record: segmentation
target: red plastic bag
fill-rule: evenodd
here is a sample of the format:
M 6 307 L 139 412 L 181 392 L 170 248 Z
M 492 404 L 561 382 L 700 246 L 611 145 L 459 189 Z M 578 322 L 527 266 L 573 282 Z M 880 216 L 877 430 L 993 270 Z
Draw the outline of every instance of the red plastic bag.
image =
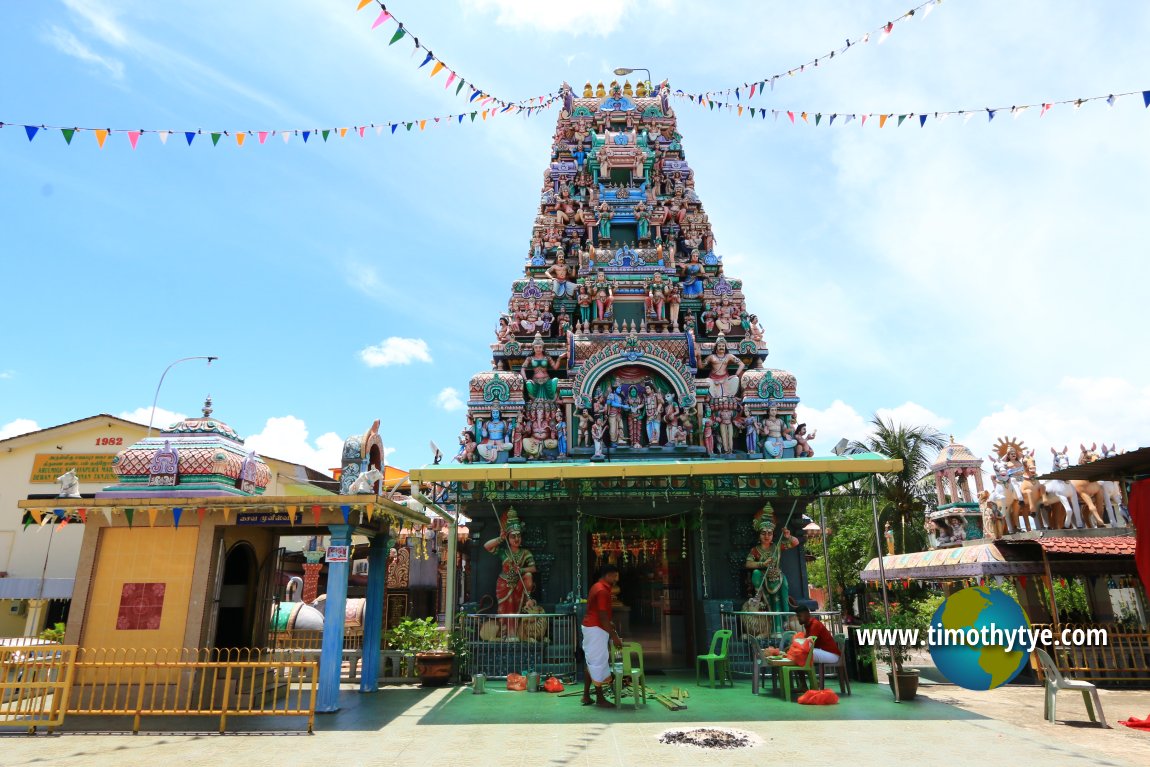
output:
M 526 691 L 526 676 L 516 673 L 512 673 L 507 676 L 507 682 L 506 686 L 507 690 L 518 691 Z
M 544 683 L 543 688 L 546 692 L 553 693 L 564 692 L 564 685 L 559 679 L 554 676 L 549 676 Z
M 802 631 L 795 634 L 787 651 L 786 656 L 797 665 L 804 665 L 810 652 L 810 644 L 807 640 L 806 636 Z
M 831 690 L 808 690 L 797 699 L 797 703 L 809 705 L 833 705 L 838 703 L 839 699 L 837 695 Z

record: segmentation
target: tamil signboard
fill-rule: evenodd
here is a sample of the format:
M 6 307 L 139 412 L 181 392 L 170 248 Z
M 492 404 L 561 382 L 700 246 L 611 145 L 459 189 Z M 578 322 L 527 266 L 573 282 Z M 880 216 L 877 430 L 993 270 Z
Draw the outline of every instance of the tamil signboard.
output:
M 119 479 L 112 471 L 112 463 L 116 453 L 82 454 L 35 454 L 29 483 L 54 484 L 58 477 L 74 468 L 81 483 L 98 483 L 113 484 Z
M 303 520 L 303 513 L 299 511 L 295 512 L 294 521 L 289 517 L 289 513 L 284 510 L 269 510 L 265 511 L 255 511 L 239 512 L 236 516 L 236 525 L 245 526 L 274 526 L 301 525 Z

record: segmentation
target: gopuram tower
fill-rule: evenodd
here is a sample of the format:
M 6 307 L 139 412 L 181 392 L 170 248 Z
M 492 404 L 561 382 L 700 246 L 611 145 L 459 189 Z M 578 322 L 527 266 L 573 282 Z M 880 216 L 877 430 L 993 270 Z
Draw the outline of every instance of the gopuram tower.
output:
M 780 618 L 734 616 L 737 610 L 786 611 L 809 601 L 802 541 L 805 509 L 819 494 L 875 471 L 889 470 L 892 462 L 871 455 L 814 459 L 804 425 L 795 423 L 796 378 L 785 370 L 768 367 L 763 327 L 745 298 L 742 281 L 725 273 L 664 84 L 585 85 L 581 96 L 566 86 L 520 276 L 512 281 L 506 306 L 498 316 L 491 368 L 471 378 L 465 424 L 453 462 L 411 470 L 411 478 L 429 495 L 469 518 L 473 549 L 461 599 L 464 613 L 489 603 L 508 616 L 540 609 L 560 615 L 577 611 L 599 565 L 609 561 L 621 567 L 618 619 L 627 634 L 670 663 L 689 664 L 721 626 L 762 638 L 782 624 Z M 519 618 L 492 619 L 474 614 L 472 671 L 498 677 L 529 662 L 519 657 L 531 648 Z M 540 672 L 561 673 L 562 663 L 550 657 L 531 661 Z M 736 659 L 736 670 L 750 667 L 750 655 Z M 554 636 L 567 630 L 558 622 L 548 629 Z

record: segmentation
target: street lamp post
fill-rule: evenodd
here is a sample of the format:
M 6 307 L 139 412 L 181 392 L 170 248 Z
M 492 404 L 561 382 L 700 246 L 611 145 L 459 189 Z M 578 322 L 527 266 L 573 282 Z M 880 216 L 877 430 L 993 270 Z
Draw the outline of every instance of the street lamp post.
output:
M 159 393 L 167 373 L 171 368 L 180 363 L 186 361 L 200 359 L 206 360 L 209 367 L 211 362 L 220 359 L 216 356 L 191 356 L 176 360 L 166 367 L 157 385 L 155 392 L 148 426 L 147 437 L 151 435 L 158 398 Z
M 637 68 L 623 68 L 621 67 L 614 70 L 614 74 L 618 76 L 624 76 L 637 71 L 644 71 L 647 75 L 647 85 L 649 90 L 651 87 L 651 75 L 649 70 L 641 67 Z

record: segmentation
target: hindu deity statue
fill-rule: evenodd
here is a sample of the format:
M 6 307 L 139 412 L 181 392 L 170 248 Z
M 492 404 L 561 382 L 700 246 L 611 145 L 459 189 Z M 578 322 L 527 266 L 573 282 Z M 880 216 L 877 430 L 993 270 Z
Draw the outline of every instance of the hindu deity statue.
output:
M 644 401 L 640 394 L 637 386 L 633 385 L 629 387 L 626 403 L 628 428 L 632 448 L 641 448 L 641 442 Z
M 704 268 L 699 259 L 699 251 L 694 247 L 690 252 L 688 261 L 678 265 L 680 280 L 680 289 L 684 297 L 694 298 L 702 295 L 704 288 Z
M 552 421 L 548 416 L 549 410 L 545 407 L 533 407 L 523 440 L 523 452 L 528 459 L 535 460 L 542 458 L 544 449 L 557 449 L 558 441 L 553 437 Z
M 793 436 L 796 442 L 795 453 L 796 457 L 813 457 L 815 453 L 808 442 L 816 437 L 817 431 L 813 429 L 808 435 L 806 424 L 801 422 L 795 428 Z
M 736 401 L 730 398 L 724 398 L 715 401 L 715 405 L 718 412 L 718 424 L 719 442 L 722 454 L 729 455 L 734 452 L 734 434 L 735 428 L 734 421 L 735 411 L 737 406 Z
M 510 425 L 502 419 L 500 410 L 494 408 L 491 412 L 491 419 L 482 424 L 483 442 L 478 445 L 478 453 L 489 463 L 494 463 L 498 459 L 500 451 L 507 450 L 513 446 L 510 442 L 505 441 L 510 432 Z
M 753 454 L 758 453 L 758 420 L 753 414 L 749 413 L 744 404 L 744 415 L 742 427 L 745 431 L 746 445 L 747 452 Z
M 593 458 L 604 458 L 604 439 L 607 432 L 607 428 L 603 416 L 597 416 L 591 428 L 591 435 L 594 446 Z
M 711 395 L 713 398 L 732 397 L 736 396 L 739 388 L 740 378 L 745 369 L 744 363 L 737 357 L 729 351 L 725 337 L 720 334 L 715 343 L 711 354 L 702 359 L 700 367 L 707 368 Z M 732 363 L 737 367 L 733 376 L 729 371 Z
M 509 318 L 506 316 L 501 316 L 499 320 L 498 327 L 496 331 L 497 341 L 500 343 L 507 343 L 514 340 L 514 333 L 511 327 Z
M 613 305 L 614 299 L 613 290 L 602 269 L 600 269 L 590 289 L 594 297 L 594 319 L 601 321 L 610 320 L 613 315 Z
M 610 241 L 611 237 L 611 226 L 612 212 L 610 204 L 603 200 L 598 209 L 598 236 L 600 242 Z
M 568 453 L 568 424 L 561 410 L 556 410 L 555 419 L 552 429 L 555 436 L 558 457 L 565 458 Z
M 645 385 L 643 406 L 645 418 L 648 445 L 655 446 L 660 445 L 660 435 L 662 403 L 660 396 L 651 383 Z
M 762 344 L 764 337 L 764 331 L 756 315 L 750 314 L 748 317 L 747 325 L 745 329 L 746 335 L 758 345 Z
M 759 536 L 759 544 L 750 550 L 745 561 L 745 568 L 751 571 L 751 578 L 755 593 L 751 600 L 758 603 L 757 611 L 774 612 L 787 612 L 791 610 L 789 589 L 787 579 L 780 566 L 781 551 L 797 547 L 801 542 L 783 526 L 778 541 L 775 540 L 776 524 L 769 507 L 765 507 L 753 518 L 753 525 Z M 783 617 L 777 616 L 776 625 L 781 624 Z
M 666 302 L 668 310 L 668 317 L 671 323 L 671 327 L 673 331 L 679 330 L 679 319 L 681 296 L 678 285 L 672 283 L 667 287 L 666 294 Z
M 582 447 L 589 446 L 590 442 L 590 429 L 594 419 L 585 407 L 578 416 L 579 423 L 577 429 L 577 446 Z
M 663 276 L 660 272 L 656 272 L 647 286 L 647 296 L 645 302 L 646 318 L 662 321 L 666 319 L 665 307 L 667 286 L 663 281 Z
M 496 582 L 497 612 L 502 615 L 523 613 L 534 587 L 534 575 L 537 569 L 533 556 L 530 551 L 522 547 L 523 526 L 513 508 L 509 508 L 501 517 L 501 535 L 485 543 L 483 548 L 501 558 L 501 570 Z M 517 636 L 517 619 L 501 619 L 501 634 L 508 638 Z
M 645 203 L 641 202 L 636 207 L 634 213 L 637 225 L 637 237 L 640 242 L 650 239 L 650 214 Z
M 624 386 L 616 386 L 610 390 L 606 399 L 606 403 L 610 437 L 611 442 L 615 444 L 625 444 L 624 422 L 624 414 L 628 407 L 624 397 Z
M 579 316 L 578 322 L 581 324 L 587 324 L 591 321 L 593 303 L 591 295 L 586 285 L 581 285 L 577 288 L 576 295 L 576 303 L 578 308 Z
M 783 418 L 779 416 L 779 410 L 777 405 L 771 403 L 768 408 L 768 414 L 761 424 L 763 440 L 762 448 L 767 457 L 776 458 L 781 456 L 785 448 L 795 447 L 797 443 Z
M 532 343 L 532 354 L 526 358 L 521 368 L 523 376 L 526 380 L 526 389 L 530 398 L 536 399 L 555 400 L 558 384 L 558 378 L 551 378 L 550 371 L 553 367 L 558 367 L 544 351 L 544 342 L 541 334 L 537 332 Z
M 459 439 L 460 448 L 453 460 L 463 463 L 472 463 L 478 461 L 477 452 L 477 446 L 474 433 L 469 428 L 461 432 Z
M 701 423 L 702 431 L 702 442 L 706 450 L 708 456 L 714 455 L 715 449 L 714 430 L 716 425 L 709 406 L 704 411 L 704 416 Z
M 561 251 L 556 258 L 556 262 L 545 272 L 546 276 L 552 279 L 553 291 L 556 298 L 575 296 L 577 285 L 574 280 L 575 276 L 575 269 L 568 266 L 564 256 Z

